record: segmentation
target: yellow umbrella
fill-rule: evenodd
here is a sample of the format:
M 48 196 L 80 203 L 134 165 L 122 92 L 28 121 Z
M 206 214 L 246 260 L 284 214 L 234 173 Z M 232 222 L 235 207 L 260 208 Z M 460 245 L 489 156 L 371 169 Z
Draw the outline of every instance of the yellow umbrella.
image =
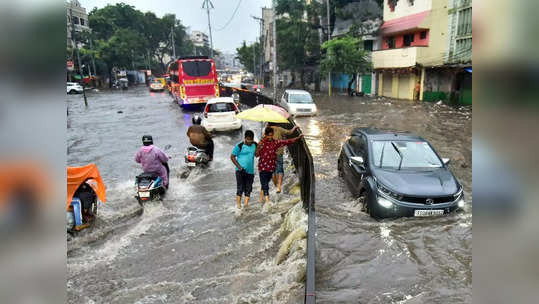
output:
M 236 115 L 237 118 L 247 120 L 259 121 L 264 122 L 285 123 L 289 122 L 284 116 L 268 107 L 255 107 L 244 111 Z

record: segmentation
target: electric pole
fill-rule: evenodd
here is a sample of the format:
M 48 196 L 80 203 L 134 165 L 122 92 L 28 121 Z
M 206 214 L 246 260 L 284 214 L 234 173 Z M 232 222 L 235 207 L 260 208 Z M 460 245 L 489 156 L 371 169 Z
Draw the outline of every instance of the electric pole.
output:
M 277 19 L 276 12 L 275 0 L 272 0 L 273 22 L 272 28 L 273 38 L 273 73 L 274 75 L 273 96 L 274 102 L 277 98 L 277 91 L 276 93 L 277 86 L 277 50 L 276 23 Z
M 212 34 L 210 18 L 210 5 L 212 10 L 214 7 L 211 1 L 212 0 L 204 0 L 202 8 L 206 8 L 208 19 L 208 24 L 210 40 L 210 58 L 213 58 L 213 47 Z
M 254 16 L 250 16 L 254 19 L 258 21 L 259 21 L 260 27 L 260 31 L 259 36 L 260 34 L 260 40 L 261 56 L 260 60 L 259 77 L 259 82 L 263 82 L 263 65 L 265 60 L 264 55 L 265 54 L 263 46 L 263 41 L 262 43 L 263 37 L 263 30 L 264 22 L 263 18 L 261 18 Z
M 76 33 L 74 25 L 73 20 L 72 8 L 69 9 L 70 13 L 71 33 L 71 38 L 75 48 L 77 55 L 79 71 L 82 80 L 83 94 L 84 98 L 85 106 L 88 106 L 87 98 L 85 93 L 85 89 L 84 80 L 80 56 L 76 39 L 75 35 Z
M 175 45 L 174 36 L 174 23 L 171 27 L 171 39 L 173 55 L 173 58 L 175 61 L 176 57 Z
M 328 38 L 328 42 L 331 38 L 330 19 L 330 11 L 329 0 L 327 0 L 327 24 Z M 328 96 L 331 96 L 331 71 L 329 71 L 328 74 Z

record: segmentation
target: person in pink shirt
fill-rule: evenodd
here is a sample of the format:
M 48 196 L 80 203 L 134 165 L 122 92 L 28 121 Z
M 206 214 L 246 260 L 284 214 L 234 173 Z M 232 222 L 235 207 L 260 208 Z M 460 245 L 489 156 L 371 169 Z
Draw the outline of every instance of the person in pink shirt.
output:
M 149 173 L 154 174 L 160 177 L 163 181 L 163 185 L 168 189 L 168 176 L 169 172 L 168 161 L 170 159 L 162 150 L 157 147 L 153 145 L 153 139 L 151 135 L 145 135 L 142 137 L 143 147 L 135 154 L 135 161 L 141 164 L 143 169 L 144 173 Z
M 304 136 L 302 134 L 294 138 L 286 140 L 278 140 L 274 139 L 274 130 L 270 127 L 266 127 L 264 134 L 264 138 L 259 142 L 254 156 L 259 157 L 258 168 L 262 190 L 260 194 L 260 202 L 263 203 L 262 198 L 264 195 L 266 203 L 269 203 L 269 183 L 276 168 L 277 154 L 277 150 L 281 147 L 292 144 Z

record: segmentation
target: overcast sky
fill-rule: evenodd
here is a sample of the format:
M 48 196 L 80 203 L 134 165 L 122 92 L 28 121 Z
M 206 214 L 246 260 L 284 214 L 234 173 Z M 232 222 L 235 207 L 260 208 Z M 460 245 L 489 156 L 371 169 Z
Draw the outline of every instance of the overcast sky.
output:
M 210 10 L 214 48 L 221 50 L 227 53 L 235 53 L 235 49 L 240 46 L 243 40 L 250 41 L 255 41 L 259 34 L 259 23 L 250 16 L 253 15 L 261 18 L 261 7 L 271 7 L 271 0 L 213 0 L 214 9 Z M 121 1 L 111 0 L 79 0 L 80 4 L 90 12 L 94 7 L 101 8 L 109 4 L 113 4 L 123 2 L 133 6 L 142 12 L 151 11 L 160 17 L 168 13 L 172 13 L 192 30 L 200 30 L 208 34 L 208 26 L 206 10 L 202 8 L 203 0 L 125 0 Z M 239 1 L 242 1 L 236 14 L 228 26 L 222 30 L 218 30 L 223 27 L 231 17 Z

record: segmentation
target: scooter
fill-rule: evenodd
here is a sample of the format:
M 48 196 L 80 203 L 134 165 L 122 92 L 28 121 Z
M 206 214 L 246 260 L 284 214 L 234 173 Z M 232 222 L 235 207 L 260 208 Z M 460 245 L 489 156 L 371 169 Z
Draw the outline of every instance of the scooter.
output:
M 165 187 L 162 178 L 152 173 L 142 173 L 136 177 L 135 186 L 136 184 L 136 196 L 137 200 L 141 205 L 145 202 L 153 200 L 160 200 L 164 196 L 166 192 L 168 187 Z M 167 171 L 167 175 L 169 175 L 169 168 L 167 163 L 163 163 Z
M 206 167 L 208 164 L 209 160 L 209 156 L 205 150 L 192 146 L 191 146 L 187 148 L 186 147 L 185 156 L 185 161 L 187 165 L 189 168 L 200 167 Z
M 67 170 L 68 197 L 66 211 L 66 228 L 68 232 L 72 233 L 80 231 L 93 225 L 97 217 L 98 203 L 98 199 L 104 203 L 106 199 L 105 192 L 105 187 L 97 168 L 93 163 L 83 167 L 68 167 Z

